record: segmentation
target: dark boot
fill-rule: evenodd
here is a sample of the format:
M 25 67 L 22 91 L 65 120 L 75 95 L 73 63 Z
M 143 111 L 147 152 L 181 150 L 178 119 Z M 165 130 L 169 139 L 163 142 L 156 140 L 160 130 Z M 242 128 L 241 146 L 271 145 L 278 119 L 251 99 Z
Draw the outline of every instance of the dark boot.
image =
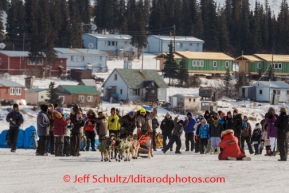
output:
M 259 153 L 259 146 L 258 148 L 259 145 L 258 144 L 254 144 L 255 154 L 256 155 L 260 154 Z
M 272 154 L 271 150 L 266 150 L 266 152 L 265 156 L 272 156 Z

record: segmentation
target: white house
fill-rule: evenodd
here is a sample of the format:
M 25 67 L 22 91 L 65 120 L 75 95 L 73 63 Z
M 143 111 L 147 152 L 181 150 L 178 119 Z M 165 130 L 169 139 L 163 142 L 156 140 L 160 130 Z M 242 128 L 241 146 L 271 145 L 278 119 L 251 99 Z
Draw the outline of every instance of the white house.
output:
M 282 81 L 258 81 L 249 86 L 244 86 L 240 88 L 239 93 L 239 97 L 244 98 L 248 98 L 251 100 L 259 102 L 269 102 L 274 104 L 278 104 L 280 102 L 288 102 L 289 96 L 289 84 L 286 83 Z
M 150 35 L 152 36 L 148 36 L 148 45 L 145 49 L 145 52 L 150 53 L 158 53 L 169 52 L 169 48 L 168 46 L 172 40 L 173 44 L 173 46 L 175 42 L 175 51 L 184 51 L 201 52 L 203 51 L 203 47 L 204 41 L 200 39 L 190 36 L 187 37 L 183 36 L 176 36 L 174 41 L 174 37 L 172 36 L 168 36 Z
M 25 98 L 26 102 L 32 104 L 36 104 L 36 105 L 40 102 L 44 102 L 44 101 L 49 99 L 47 95 L 47 89 L 35 88 L 36 89 L 31 89 L 25 90 Z
M 95 49 L 107 52 L 111 52 L 111 54 L 119 55 L 121 56 L 125 54 L 130 54 L 134 55 L 136 50 L 132 45 L 131 42 L 131 38 L 133 38 L 129 35 L 119 34 L 93 34 L 87 33 L 82 35 L 83 43 L 83 47 L 91 49 Z
M 156 102 L 157 100 L 162 101 L 166 101 L 167 95 L 167 89 L 168 87 L 161 76 L 160 76 L 156 70 L 149 70 L 127 69 L 115 69 L 103 84 L 104 92 L 104 100 L 111 101 L 111 97 L 117 100 L 130 100 L 128 101 L 142 100 L 152 102 Z
M 106 72 L 107 70 L 107 62 L 108 54 L 104 52 L 94 49 L 88 49 L 58 48 L 54 48 L 57 53 L 58 56 L 61 56 L 67 58 L 67 70 L 76 68 L 87 69 L 92 69 L 94 73 L 99 72 Z

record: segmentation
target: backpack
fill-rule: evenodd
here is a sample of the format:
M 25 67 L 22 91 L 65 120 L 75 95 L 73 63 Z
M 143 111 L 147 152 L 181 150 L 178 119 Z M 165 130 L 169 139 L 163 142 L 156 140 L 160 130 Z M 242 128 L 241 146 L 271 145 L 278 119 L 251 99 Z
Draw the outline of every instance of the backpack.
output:
M 247 127 L 247 122 L 244 120 L 242 120 L 242 130 L 245 130 Z
M 260 129 L 254 129 L 252 136 L 255 138 L 258 138 L 262 136 L 262 133 Z

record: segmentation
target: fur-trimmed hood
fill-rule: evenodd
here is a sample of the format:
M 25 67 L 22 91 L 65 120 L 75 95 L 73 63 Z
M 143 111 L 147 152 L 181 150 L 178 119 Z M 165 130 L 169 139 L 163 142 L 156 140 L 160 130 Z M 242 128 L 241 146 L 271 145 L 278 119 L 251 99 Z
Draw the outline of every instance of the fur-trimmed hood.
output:
M 89 113 L 92 112 L 95 118 L 96 116 L 97 118 L 97 114 L 93 109 L 89 109 L 86 114 L 88 118 Z
M 58 110 L 53 110 L 52 115 L 53 113 L 53 117 L 54 116 L 57 118 L 62 118 L 62 114 L 57 111 Z
M 222 131 L 221 136 L 222 137 L 227 134 L 233 134 L 234 136 L 234 130 L 228 129 L 230 130 L 226 130 Z

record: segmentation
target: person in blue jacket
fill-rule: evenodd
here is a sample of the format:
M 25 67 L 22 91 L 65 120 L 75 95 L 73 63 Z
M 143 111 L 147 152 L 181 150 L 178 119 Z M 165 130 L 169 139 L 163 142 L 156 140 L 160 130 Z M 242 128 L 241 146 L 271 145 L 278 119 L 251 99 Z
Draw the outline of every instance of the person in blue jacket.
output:
M 205 118 L 201 120 L 201 123 L 196 133 L 197 137 L 198 135 L 200 146 L 200 154 L 204 154 L 205 150 L 205 146 L 206 148 L 208 144 L 208 139 L 210 138 L 209 129 L 209 124 L 208 126 L 207 122 Z
M 19 111 L 19 107 L 18 104 L 14 104 L 13 107 L 13 111 L 8 114 L 6 118 L 6 121 L 9 122 L 9 129 L 8 133 L 9 139 L 9 145 L 11 148 L 11 152 L 16 152 L 17 142 L 18 138 L 19 130 L 20 125 L 23 124 L 24 120 L 22 115 Z
M 184 122 L 184 125 L 187 125 L 184 127 L 185 135 L 185 140 L 186 150 L 184 151 L 189 151 L 189 143 L 191 143 L 191 147 L 190 150 L 193 151 L 194 151 L 194 134 L 195 128 L 194 128 L 196 121 L 193 117 L 193 113 L 189 112 L 187 114 L 187 118 Z

